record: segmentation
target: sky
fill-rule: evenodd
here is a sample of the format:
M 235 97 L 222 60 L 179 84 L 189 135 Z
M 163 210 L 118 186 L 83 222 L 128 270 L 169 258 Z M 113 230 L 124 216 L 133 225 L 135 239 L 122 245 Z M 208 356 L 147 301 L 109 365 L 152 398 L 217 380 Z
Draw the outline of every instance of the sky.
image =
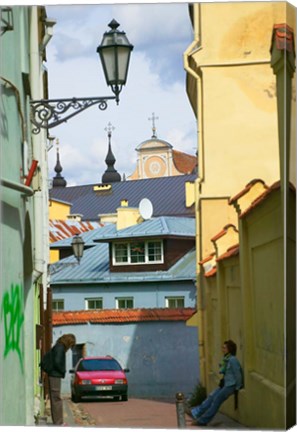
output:
M 114 128 L 111 139 L 112 149 L 116 159 L 115 167 L 122 177 L 131 175 L 136 167 L 137 153 L 135 149 L 139 144 L 152 137 L 152 113 L 156 118 L 157 137 L 168 142 L 177 150 L 194 155 L 197 149 L 197 129 L 195 117 L 186 93 L 186 75 L 183 65 L 183 54 L 193 40 L 192 30 L 187 3 L 169 3 L 165 4 L 142 4 L 70 5 L 46 6 L 47 17 L 56 20 L 53 36 L 47 47 L 47 60 L 45 65 L 48 71 L 49 83 L 49 99 L 59 98 L 107 96 L 114 95 L 106 83 L 101 64 L 96 50 L 102 39 L 103 33 L 109 29 L 108 25 L 112 19 L 116 19 L 120 24 L 119 30 L 124 31 L 134 48 L 131 57 L 127 83 L 121 92 L 119 105 L 114 101 L 109 101 L 106 111 L 100 111 L 96 105 L 79 114 L 65 123 L 50 130 L 50 134 L 59 140 L 60 161 L 63 168 L 62 174 L 66 180 L 68 186 L 99 183 L 106 168 L 105 160 L 108 148 L 107 126 L 110 122 Z M 49 177 L 53 179 L 56 160 L 56 144 L 49 152 Z

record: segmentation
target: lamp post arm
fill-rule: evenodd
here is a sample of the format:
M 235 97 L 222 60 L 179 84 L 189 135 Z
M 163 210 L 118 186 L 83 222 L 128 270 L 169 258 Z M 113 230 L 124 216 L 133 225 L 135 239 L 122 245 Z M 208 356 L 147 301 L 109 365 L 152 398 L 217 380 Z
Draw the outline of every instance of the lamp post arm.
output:
M 32 130 L 33 134 L 38 134 L 42 128 L 45 129 L 49 129 L 57 126 L 73 117 L 90 107 L 97 104 L 99 109 L 103 111 L 107 108 L 107 101 L 116 99 L 116 96 L 107 96 L 105 97 L 87 97 L 79 98 L 51 99 L 34 100 L 30 101 L 31 109 L 31 122 L 34 126 Z

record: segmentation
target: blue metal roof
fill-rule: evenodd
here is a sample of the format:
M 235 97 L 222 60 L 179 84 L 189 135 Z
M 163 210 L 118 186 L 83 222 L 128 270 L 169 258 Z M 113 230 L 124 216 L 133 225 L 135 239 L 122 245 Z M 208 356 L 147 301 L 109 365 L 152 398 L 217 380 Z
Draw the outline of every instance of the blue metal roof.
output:
M 105 235 L 107 236 L 111 235 L 116 232 L 116 225 L 112 223 L 108 224 L 106 224 L 106 225 L 96 229 L 82 233 L 79 234 L 82 238 L 85 244 L 85 246 L 93 246 L 95 245 L 94 240 L 98 239 Z M 59 249 L 71 247 L 71 242 L 72 244 L 73 237 L 68 237 L 68 238 L 51 243 L 50 246 L 51 249 Z
M 166 236 L 177 237 L 186 237 L 195 238 L 195 219 L 182 217 L 160 217 L 151 219 L 124 229 L 118 230 L 116 228 L 116 224 L 111 223 L 97 229 L 80 234 L 86 246 L 94 246 L 96 241 L 118 239 L 123 239 L 139 237 L 143 238 L 150 237 L 162 237 Z M 51 249 L 59 249 L 71 247 L 73 236 L 53 243 L 50 246 Z
M 51 285 L 64 285 L 91 284 L 130 283 L 144 281 L 148 282 L 159 281 L 168 281 L 195 280 L 196 274 L 196 251 L 192 250 L 185 255 L 167 271 L 128 272 L 117 272 L 113 273 L 109 271 L 109 246 L 103 243 L 86 250 L 81 260 L 80 265 L 76 264 L 74 256 L 69 257 L 59 261 L 59 265 L 67 264 L 51 276 Z M 68 264 L 73 262 L 73 266 Z
M 185 205 L 185 183 L 189 181 L 193 182 L 198 177 L 194 174 L 159 178 L 117 182 L 111 184 L 111 188 L 100 191 L 94 191 L 95 184 L 79 186 L 61 187 L 54 187 L 50 192 L 50 198 L 54 198 L 72 203 L 72 214 L 83 214 L 82 220 L 98 220 L 98 214 L 104 214 L 115 213 L 120 204 L 123 199 L 128 200 L 129 207 L 138 207 L 141 199 L 147 198 L 153 203 L 153 216 L 175 216 L 194 217 L 194 206 L 187 208 Z
M 196 263 L 195 251 L 189 252 L 167 271 L 127 272 L 110 272 L 109 251 L 109 247 L 107 243 L 94 243 L 96 240 L 138 237 L 148 237 L 177 236 L 195 238 L 195 220 L 191 218 L 161 217 L 151 219 L 124 229 L 116 231 L 116 224 L 109 224 L 101 228 L 81 234 L 86 245 L 94 247 L 86 249 L 79 265 L 73 255 L 62 260 L 52 265 L 51 270 L 61 268 L 57 272 L 51 275 L 51 284 L 62 284 L 97 283 L 97 284 L 108 283 L 116 283 L 135 282 L 143 280 L 148 281 L 173 280 L 194 280 L 196 273 Z M 57 248 L 70 247 L 73 238 L 71 238 L 56 242 L 51 245 L 52 248 Z M 67 266 L 63 266 L 65 262 Z
M 115 239 L 139 237 L 143 238 L 148 237 L 161 237 L 165 236 L 180 237 L 188 237 L 195 238 L 195 219 L 183 217 L 160 217 L 158 218 L 154 218 L 118 231 L 102 233 L 98 230 L 97 230 L 100 235 L 100 240 L 105 239 Z

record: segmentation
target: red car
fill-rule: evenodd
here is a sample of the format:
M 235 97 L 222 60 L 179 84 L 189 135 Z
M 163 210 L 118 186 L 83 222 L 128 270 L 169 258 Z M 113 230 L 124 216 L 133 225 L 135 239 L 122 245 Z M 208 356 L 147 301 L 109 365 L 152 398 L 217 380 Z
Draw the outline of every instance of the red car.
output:
M 79 402 L 82 396 L 111 396 L 117 400 L 128 401 L 128 382 L 126 374 L 130 369 L 123 369 L 117 360 L 110 356 L 103 357 L 86 357 L 79 360 L 75 368 L 68 371 L 73 374 L 71 382 L 71 399 L 75 402 Z

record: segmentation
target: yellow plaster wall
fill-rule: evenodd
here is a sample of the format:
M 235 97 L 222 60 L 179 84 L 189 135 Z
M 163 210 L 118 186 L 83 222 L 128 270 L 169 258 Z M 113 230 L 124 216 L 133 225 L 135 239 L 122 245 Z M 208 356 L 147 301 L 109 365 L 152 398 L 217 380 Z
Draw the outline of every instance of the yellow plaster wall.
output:
M 201 235 L 199 239 L 200 246 L 199 248 L 201 252 L 199 259 L 200 260 L 206 257 L 215 250 L 211 238 L 213 237 L 221 231 L 226 224 L 234 224 L 236 227 L 238 223 L 236 211 L 228 203 L 228 198 L 216 199 L 200 199 L 199 211 L 196 215 L 199 225 L 199 231 Z
M 117 209 L 117 230 L 123 229 L 136 224 L 140 222 L 140 220 L 142 221 L 138 208 L 132 208 L 124 206 Z
M 228 223 L 238 224 L 235 209 L 228 205 L 228 198 L 236 194 L 255 178 L 261 178 L 269 185 L 280 179 L 276 86 L 276 78 L 270 65 L 270 49 L 273 24 L 287 23 L 296 34 L 296 9 L 287 2 L 236 2 L 208 3 L 193 3 L 194 40 L 185 53 L 185 66 L 187 73 L 187 93 L 197 118 L 199 135 L 199 177 L 196 183 L 197 253 L 198 261 L 213 251 L 210 239 Z M 283 275 L 283 258 L 281 226 L 279 217 L 280 203 L 273 208 L 273 199 L 263 207 L 253 212 L 255 220 L 252 228 L 245 225 L 240 225 L 240 257 L 231 259 L 233 268 L 227 268 L 226 263 L 219 263 L 217 277 L 207 278 L 201 277 L 199 265 L 197 269 L 199 283 L 197 288 L 200 366 L 202 382 L 204 378 L 208 391 L 217 385 L 217 367 L 222 339 L 233 336 L 239 344 L 239 355 L 244 367 L 246 388 L 239 393 L 239 409 L 235 412 L 233 397 L 224 403 L 222 411 L 246 425 L 258 428 L 283 428 L 285 424 L 283 344 L 284 340 L 284 287 L 281 283 Z M 290 180 L 296 183 L 295 158 L 296 150 L 292 143 Z M 296 124 L 294 120 L 291 137 L 296 137 Z M 230 283 L 231 274 L 236 275 L 234 283 Z M 205 294 L 208 301 L 208 307 L 204 308 Z M 292 117 L 296 112 L 296 101 Z
M 284 301 L 285 295 L 283 257 L 283 237 L 282 233 L 280 192 L 273 194 L 260 206 L 240 222 L 239 226 L 241 239 L 240 248 L 240 255 L 217 263 L 217 273 L 215 277 L 205 278 L 204 285 L 206 295 L 205 322 L 205 330 L 206 344 L 205 351 L 208 392 L 217 386 L 218 380 L 218 364 L 221 358 L 220 345 L 223 340 L 230 338 L 236 341 L 238 346 L 237 355 L 243 367 L 245 388 L 239 392 L 239 408 L 235 412 L 233 397 L 223 404 L 221 411 L 238 421 L 250 427 L 276 429 L 285 427 L 285 411 L 284 318 Z M 288 384 L 291 389 L 294 381 L 293 374 L 291 372 Z M 293 342 L 290 346 L 292 351 Z
M 195 182 L 186 182 L 185 185 L 185 194 L 186 204 L 185 202 L 186 207 L 191 207 L 194 203 L 195 205 L 196 199 L 195 186 Z
M 50 250 L 50 264 L 51 264 L 60 260 L 60 255 L 59 250 Z
M 205 96 L 204 104 L 204 139 L 205 181 L 203 185 L 203 193 L 207 195 L 219 195 L 228 193 L 233 194 L 246 185 L 251 179 L 262 178 L 269 184 L 279 179 L 278 144 L 276 99 L 268 96 L 265 90 L 268 81 L 272 82 L 274 78 L 270 66 L 250 66 L 238 67 L 231 68 L 215 68 L 205 71 L 203 79 Z M 253 77 L 259 74 L 266 75 L 266 83 L 256 86 L 255 92 L 263 102 L 258 105 L 248 90 L 252 87 Z M 246 82 L 242 83 L 243 77 L 247 77 Z
M 59 220 L 66 220 L 68 215 L 71 213 L 71 204 L 62 203 L 52 200 L 50 200 L 49 209 L 49 219 L 52 220 L 54 219 Z
M 233 225 L 226 227 L 223 228 L 225 232 L 222 236 L 212 242 L 215 244 L 215 248 L 217 252 L 218 257 L 219 256 L 223 254 L 232 246 L 236 245 L 239 241 L 239 237 L 238 232 L 235 227 Z
M 197 75 L 198 89 L 198 106 L 196 115 L 199 116 L 199 166 L 202 182 L 201 194 L 209 195 L 233 194 L 254 178 L 262 178 L 268 185 L 279 179 L 278 139 L 275 76 L 270 65 L 270 48 L 273 24 L 287 22 L 290 26 L 295 27 L 293 8 L 285 2 L 224 2 L 194 4 L 196 12 L 195 31 L 198 49 L 187 53 L 189 63 L 193 65 L 191 72 Z M 196 90 L 191 86 L 188 91 Z M 191 100 L 196 98 L 191 94 Z

